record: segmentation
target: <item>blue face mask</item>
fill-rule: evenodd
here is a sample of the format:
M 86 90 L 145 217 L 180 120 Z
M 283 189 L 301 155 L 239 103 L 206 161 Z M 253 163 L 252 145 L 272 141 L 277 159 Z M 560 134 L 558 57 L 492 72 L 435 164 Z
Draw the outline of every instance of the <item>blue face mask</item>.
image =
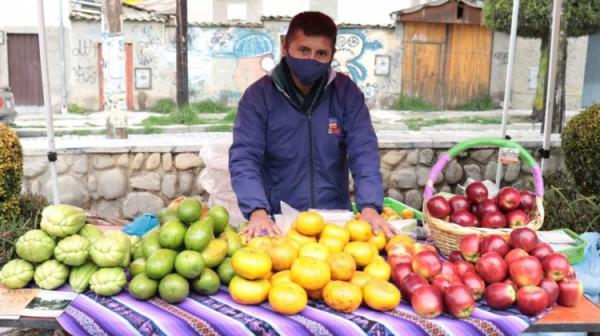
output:
M 327 73 L 331 63 L 324 63 L 314 60 L 310 59 L 306 59 L 296 58 L 288 55 L 286 58 L 286 62 L 290 70 L 299 80 L 303 85 L 309 86 L 313 84 L 320 78 Z

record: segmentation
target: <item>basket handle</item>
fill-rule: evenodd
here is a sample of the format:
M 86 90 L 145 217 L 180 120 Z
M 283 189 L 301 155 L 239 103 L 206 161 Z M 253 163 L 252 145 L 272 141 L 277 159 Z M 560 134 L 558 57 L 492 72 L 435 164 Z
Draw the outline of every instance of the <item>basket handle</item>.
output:
M 544 192 L 544 188 L 541 169 L 533 157 L 519 144 L 509 140 L 494 138 L 476 138 L 459 143 L 454 146 L 446 153 L 440 156 L 430 172 L 428 181 L 427 181 L 423 196 L 426 201 L 433 196 L 434 190 L 434 182 L 447 164 L 460 153 L 471 148 L 478 146 L 490 146 L 515 148 L 519 150 L 520 158 L 531 168 L 536 196 L 543 197 Z

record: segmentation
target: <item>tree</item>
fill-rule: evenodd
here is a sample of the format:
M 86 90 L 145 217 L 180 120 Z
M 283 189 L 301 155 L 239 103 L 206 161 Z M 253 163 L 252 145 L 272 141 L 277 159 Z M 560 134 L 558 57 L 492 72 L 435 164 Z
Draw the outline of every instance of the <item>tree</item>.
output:
M 187 104 L 189 99 L 188 80 L 187 30 L 187 0 L 176 0 L 176 25 L 177 23 L 176 32 L 176 76 L 177 106 L 180 107 Z
M 561 19 L 561 29 L 559 37 L 558 59 L 556 81 L 556 87 L 554 97 L 554 114 L 552 122 L 552 132 L 559 133 L 564 122 L 565 104 L 565 86 L 568 37 L 576 37 L 586 35 L 600 31 L 600 0 L 563 0 L 563 9 Z M 546 87 L 547 88 L 551 25 L 552 0 L 521 0 L 520 3 L 517 34 L 522 37 L 541 39 L 540 54 L 536 93 L 532 111 L 532 119 L 544 122 Z M 485 0 L 483 8 L 484 24 L 492 29 L 508 33 L 510 29 L 512 12 L 512 0 Z

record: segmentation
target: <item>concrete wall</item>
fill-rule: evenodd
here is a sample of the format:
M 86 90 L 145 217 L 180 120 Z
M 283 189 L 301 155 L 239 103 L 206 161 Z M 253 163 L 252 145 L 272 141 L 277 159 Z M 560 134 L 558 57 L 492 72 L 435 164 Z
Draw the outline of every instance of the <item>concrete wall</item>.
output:
M 246 18 L 240 21 L 247 22 L 259 22 L 263 12 L 262 7 L 262 0 L 213 0 L 213 22 L 229 22 L 228 17 L 228 4 L 237 5 L 235 4 L 245 5 L 246 9 Z

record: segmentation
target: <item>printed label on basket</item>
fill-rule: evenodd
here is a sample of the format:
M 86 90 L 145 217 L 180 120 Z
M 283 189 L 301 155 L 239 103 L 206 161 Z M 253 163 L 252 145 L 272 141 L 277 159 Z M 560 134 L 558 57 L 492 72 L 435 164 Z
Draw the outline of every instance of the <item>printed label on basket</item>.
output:
M 499 153 L 499 159 L 502 164 L 515 165 L 519 163 L 519 149 L 515 148 L 505 147 L 501 147 Z

